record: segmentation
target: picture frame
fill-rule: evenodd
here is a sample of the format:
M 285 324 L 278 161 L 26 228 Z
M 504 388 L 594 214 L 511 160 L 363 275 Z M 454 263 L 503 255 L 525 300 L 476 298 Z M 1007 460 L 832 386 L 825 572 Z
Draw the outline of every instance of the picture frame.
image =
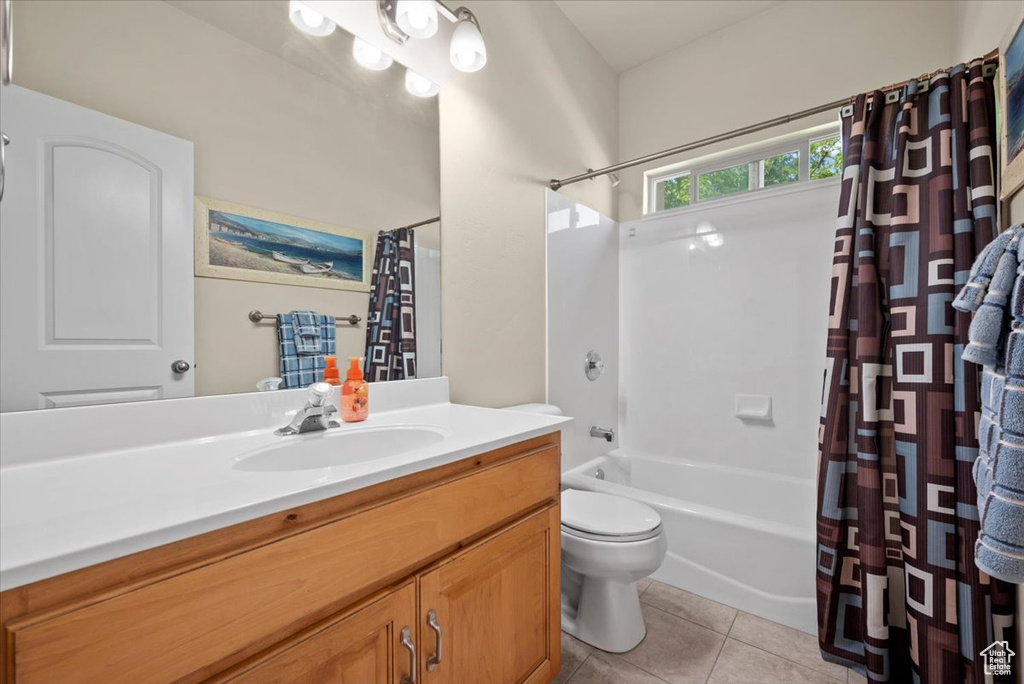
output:
M 1015 24 L 1000 44 L 999 67 L 1000 74 L 999 83 L 1002 114 L 1001 149 L 1001 200 L 1008 200 L 1024 186 L 1024 8 L 1019 13 Z
M 195 236 L 195 276 L 330 289 L 369 292 L 373 258 L 370 234 L 260 209 L 235 204 L 202 196 L 196 196 L 194 214 Z

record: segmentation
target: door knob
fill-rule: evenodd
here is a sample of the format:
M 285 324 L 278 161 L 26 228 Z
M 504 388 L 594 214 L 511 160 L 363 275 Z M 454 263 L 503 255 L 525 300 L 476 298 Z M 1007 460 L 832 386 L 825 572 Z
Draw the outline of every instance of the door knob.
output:
M 171 368 L 174 373 L 179 374 L 183 374 L 189 371 L 191 367 L 187 361 L 178 359 L 171 364 Z

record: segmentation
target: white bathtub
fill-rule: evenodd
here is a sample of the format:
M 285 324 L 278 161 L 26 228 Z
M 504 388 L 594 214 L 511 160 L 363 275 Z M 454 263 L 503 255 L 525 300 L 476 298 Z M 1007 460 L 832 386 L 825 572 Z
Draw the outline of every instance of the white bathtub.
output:
M 563 474 L 562 487 L 610 493 L 641 501 L 659 510 L 668 539 L 668 555 L 653 579 L 763 617 L 816 635 L 815 580 L 815 494 L 813 481 L 746 470 L 667 459 L 617 450 Z M 599 467 L 605 479 L 598 479 Z

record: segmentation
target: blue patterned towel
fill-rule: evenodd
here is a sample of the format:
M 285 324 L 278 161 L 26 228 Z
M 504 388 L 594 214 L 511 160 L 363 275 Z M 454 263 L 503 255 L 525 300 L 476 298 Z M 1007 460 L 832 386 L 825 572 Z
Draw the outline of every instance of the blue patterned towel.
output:
M 975 545 L 975 564 L 989 575 L 1009 582 L 1024 583 L 1024 227 L 1015 226 L 997 237 L 979 256 L 971 270 L 969 279 L 952 304 L 957 310 L 975 312 L 968 334 L 969 342 L 962 355 L 963 359 L 983 366 L 982 389 L 982 414 L 979 426 L 979 455 L 972 469 L 977 488 L 981 533 Z
M 296 353 L 300 355 L 316 355 L 321 354 L 321 322 L 322 316 L 312 311 L 292 311 L 290 314 Z
M 332 356 L 336 354 L 335 330 L 335 320 L 334 316 L 307 311 L 276 315 L 279 342 L 280 374 L 282 381 L 282 389 L 305 387 L 321 380 L 325 366 L 324 356 Z M 300 352 L 294 321 L 296 314 L 308 314 L 316 330 L 317 345 L 315 349 L 305 345 L 304 349 L 313 349 L 313 352 Z

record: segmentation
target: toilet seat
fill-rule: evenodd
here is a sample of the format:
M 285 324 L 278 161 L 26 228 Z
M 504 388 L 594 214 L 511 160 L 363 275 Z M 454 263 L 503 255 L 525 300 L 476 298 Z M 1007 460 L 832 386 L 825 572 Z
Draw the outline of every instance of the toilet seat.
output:
M 590 533 L 575 529 L 563 524 L 560 529 L 564 534 L 583 539 L 614 543 L 635 542 L 647 540 L 656 537 L 663 532 L 660 525 L 656 528 L 648 532 L 634 535 L 623 535 L 615 536 Z
M 662 532 L 660 514 L 650 506 L 622 497 L 596 492 L 567 489 L 561 493 L 561 531 L 576 537 L 608 542 L 633 542 L 651 539 Z

